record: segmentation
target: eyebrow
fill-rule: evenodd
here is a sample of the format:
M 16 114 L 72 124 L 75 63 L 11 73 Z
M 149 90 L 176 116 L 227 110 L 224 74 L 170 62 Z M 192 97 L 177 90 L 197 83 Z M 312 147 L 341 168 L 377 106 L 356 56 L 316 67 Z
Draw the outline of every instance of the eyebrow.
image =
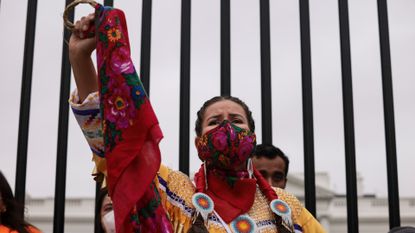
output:
M 103 211 L 104 210 L 106 210 L 108 208 L 113 208 L 113 204 L 112 203 L 108 203 L 102 206 Z
M 229 114 L 231 117 L 240 117 L 245 119 L 245 117 L 243 115 L 239 114 L 231 114 L 233 113 Z
M 239 114 L 235 114 L 231 113 L 228 115 L 232 118 L 238 117 L 242 118 L 246 120 L 246 119 L 243 115 Z M 220 117 L 220 114 L 215 114 L 217 115 L 214 115 L 210 117 L 209 116 L 206 120 L 208 121 L 212 119 L 215 119 Z
M 211 120 L 212 119 L 218 118 L 220 116 L 218 115 L 212 115 L 214 116 L 207 117 L 206 120 L 207 121 Z

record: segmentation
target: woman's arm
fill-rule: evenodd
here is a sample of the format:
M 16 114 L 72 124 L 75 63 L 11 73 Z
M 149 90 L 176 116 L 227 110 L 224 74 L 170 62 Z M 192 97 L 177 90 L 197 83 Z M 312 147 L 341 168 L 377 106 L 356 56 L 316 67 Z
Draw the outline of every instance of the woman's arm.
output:
M 86 38 L 86 33 L 90 27 L 93 27 L 94 14 L 89 14 L 89 15 L 76 22 L 74 30 L 70 38 L 69 45 L 69 58 L 71 63 L 76 84 L 78 91 L 79 98 L 79 102 L 83 102 L 83 101 L 89 94 L 98 90 L 97 74 L 91 58 L 91 55 L 96 45 L 95 38 Z
M 89 14 L 88 16 L 80 18 L 82 20 L 77 21 L 69 42 L 69 57 L 72 67 L 77 89 L 71 95 L 69 100 L 73 113 L 93 153 L 93 159 L 96 165 L 93 174 L 96 175 L 101 173 L 106 174 L 106 168 L 104 156 L 104 143 L 102 129 L 102 121 L 99 106 L 98 85 L 97 74 L 91 58 L 91 55 L 95 48 L 96 44 L 95 38 L 86 38 L 86 33 L 90 27 L 94 27 L 92 23 L 94 19 L 94 14 Z

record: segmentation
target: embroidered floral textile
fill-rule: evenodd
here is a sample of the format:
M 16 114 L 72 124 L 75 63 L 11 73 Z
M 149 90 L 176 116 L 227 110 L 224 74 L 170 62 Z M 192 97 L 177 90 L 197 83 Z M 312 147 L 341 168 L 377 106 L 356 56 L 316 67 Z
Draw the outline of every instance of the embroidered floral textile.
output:
M 131 60 L 128 33 L 124 14 L 121 10 L 97 4 L 95 15 L 95 31 L 100 97 L 100 111 L 102 116 L 104 143 L 104 155 L 107 162 L 107 177 L 109 192 L 113 202 L 117 232 L 172 232 L 172 227 L 161 204 L 160 196 L 153 180 L 160 166 L 160 153 L 158 144 L 162 137 L 158 122 Z
M 228 121 L 225 120 L 218 126 L 196 139 L 196 145 L 198 153 L 200 159 L 206 163 L 207 170 L 212 172 L 218 176 L 223 178 L 232 186 L 234 182 L 241 178 L 248 178 L 248 173 L 246 170 L 246 163 L 253 150 L 256 143 L 256 139 L 255 134 L 247 130 L 238 127 Z

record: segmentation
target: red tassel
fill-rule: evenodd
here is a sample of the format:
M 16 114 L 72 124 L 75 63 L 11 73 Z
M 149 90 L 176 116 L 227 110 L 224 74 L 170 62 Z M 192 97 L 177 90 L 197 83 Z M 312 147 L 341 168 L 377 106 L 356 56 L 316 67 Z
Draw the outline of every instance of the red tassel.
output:
M 278 196 L 275 191 L 263 177 L 259 171 L 258 171 L 255 167 L 253 168 L 255 179 L 256 177 L 257 183 L 262 193 L 265 195 L 269 202 L 274 201 L 272 200 L 278 199 Z
M 204 168 L 203 163 L 199 170 L 195 175 L 194 179 L 196 188 L 195 192 L 200 192 L 205 193 L 206 189 L 205 178 L 206 180 Z

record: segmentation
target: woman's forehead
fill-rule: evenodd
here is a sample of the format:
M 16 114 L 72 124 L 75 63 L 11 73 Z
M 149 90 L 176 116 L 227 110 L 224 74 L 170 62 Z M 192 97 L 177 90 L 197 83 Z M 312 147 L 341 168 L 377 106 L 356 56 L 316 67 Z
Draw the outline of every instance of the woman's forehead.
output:
M 222 100 L 212 104 L 208 107 L 206 109 L 205 114 L 205 118 L 223 114 L 231 114 L 240 115 L 244 117 L 246 117 L 246 115 L 245 111 L 241 105 L 233 101 L 229 100 Z
M 111 203 L 111 199 L 107 194 L 104 198 L 102 203 L 104 203 L 102 205 L 110 204 Z

